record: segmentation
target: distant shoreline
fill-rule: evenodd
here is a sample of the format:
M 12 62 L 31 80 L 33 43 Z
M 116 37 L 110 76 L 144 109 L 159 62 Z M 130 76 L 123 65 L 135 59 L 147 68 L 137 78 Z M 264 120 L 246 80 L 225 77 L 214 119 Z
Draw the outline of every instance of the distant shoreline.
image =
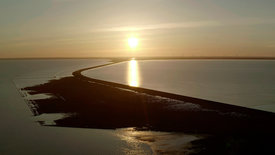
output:
M 215 57 L 216 56 L 211 57 L 207 57 L 201 56 L 202 57 L 197 56 L 199 57 L 135 57 L 136 60 L 161 60 L 186 59 L 222 59 L 233 60 L 231 59 L 240 60 L 275 60 L 275 57 L 223 57 L 219 56 Z M 0 60 L 32 60 L 57 59 L 106 59 L 119 60 L 124 59 L 122 60 L 127 60 L 132 58 L 134 57 L 28 57 L 24 58 L 0 58 Z

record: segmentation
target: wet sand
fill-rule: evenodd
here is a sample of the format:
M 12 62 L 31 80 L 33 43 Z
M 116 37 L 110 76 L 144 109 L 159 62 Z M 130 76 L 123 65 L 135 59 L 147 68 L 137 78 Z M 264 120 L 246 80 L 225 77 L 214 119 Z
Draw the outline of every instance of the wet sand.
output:
M 66 113 L 70 116 L 62 119 L 55 120 L 56 126 L 88 128 L 113 129 L 133 127 L 137 130 L 144 130 L 174 132 L 196 134 L 204 134 L 211 135 L 206 138 L 197 140 L 190 143 L 189 149 L 194 150 L 192 154 L 211 154 L 215 153 L 224 154 L 236 154 L 275 153 L 273 149 L 275 134 L 275 114 L 267 112 L 210 101 L 162 92 L 148 89 L 133 87 L 116 83 L 89 78 L 81 75 L 81 72 L 87 69 L 97 68 L 95 66 L 90 68 L 82 69 L 73 73 L 74 77 L 66 77 L 56 80 L 52 80 L 47 83 L 30 87 L 23 88 L 22 91 L 28 91 L 31 95 L 40 94 L 51 94 L 55 98 L 50 98 L 35 100 L 29 102 L 35 115 L 55 113 Z

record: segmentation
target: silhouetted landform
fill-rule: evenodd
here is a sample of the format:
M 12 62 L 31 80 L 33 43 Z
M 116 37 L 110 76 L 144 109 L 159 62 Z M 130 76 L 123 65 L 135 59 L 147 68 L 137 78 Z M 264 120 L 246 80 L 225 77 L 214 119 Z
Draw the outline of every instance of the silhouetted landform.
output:
M 132 87 L 125 85 L 103 81 L 87 78 L 87 81 L 77 77 L 67 77 L 57 80 L 53 80 L 48 83 L 31 87 L 24 88 L 24 90 L 28 90 L 30 94 L 52 94 L 56 98 L 34 100 L 36 114 L 51 113 L 69 113 L 74 114 L 70 117 L 55 121 L 58 126 L 84 127 L 93 128 L 104 128 L 111 129 L 129 127 L 145 128 L 149 130 L 168 131 L 177 131 L 207 133 L 225 133 L 229 132 L 244 133 L 249 131 L 274 132 L 275 117 L 274 113 L 265 112 L 211 101 L 204 100 L 162 92 L 141 88 Z
M 275 132 L 275 114 L 258 110 L 205 100 L 147 89 L 142 88 L 132 87 L 126 85 L 110 82 L 89 78 L 80 74 L 85 70 L 94 68 L 96 67 L 90 67 L 74 72 L 72 77 L 67 77 L 55 80 L 52 80 L 47 83 L 30 87 L 22 88 L 30 94 L 52 94 L 53 98 L 34 100 L 31 102 L 33 109 L 35 115 L 55 113 L 68 113 L 68 117 L 55 121 L 55 126 L 68 127 L 110 129 L 134 127 L 138 130 L 148 130 L 174 132 L 181 132 L 195 134 L 207 134 L 212 135 L 205 139 L 197 140 L 192 142 L 191 149 L 197 150 L 192 154 L 264 154 L 275 153 L 274 144 Z

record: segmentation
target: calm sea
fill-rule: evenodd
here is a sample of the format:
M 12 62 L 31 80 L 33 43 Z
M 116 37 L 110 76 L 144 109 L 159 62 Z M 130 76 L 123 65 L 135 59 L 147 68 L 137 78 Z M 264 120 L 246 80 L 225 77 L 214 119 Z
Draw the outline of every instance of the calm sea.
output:
M 177 94 L 210 100 L 236 105 L 268 111 L 275 112 L 275 60 L 149 60 L 139 61 L 133 60 L 131 61 L 121 63 L 92 70 L 85 71 L 83 74 L 86 76 L 98 79 L 131 85 L 131 86 L 147 88 Z
M 60 114 L 44 114 L 34 117 L 26 103 L 25 100 L 40 99 L 44 98 L 44 94 L 36 95 L 30 95 L 22 97 L 20 93 L 20 88 L 44 83 L 49 80 L 61 78 L 67 76 L 72 76 L 72 72 L 79 69 L 104 64 L 109 62 L 109 60 L 89 59 L 36 59 L 30 60 L 27 59 L 23 60 L 0 60 L 0 113 L 0 120 L 1 124 L 0 131 L 1 135 L 0 146 L 0 155 L 3 151 L 6 154 L 81 154 L 108 154 L 151 154 L 152 152 L 149 146 L 136 139 L 124 138 L 131 131 L 125 130 L 121 130 L 118 132 L 114 130 L 92 129 L 71 128 L 41 127 L 36 121 L 52 121 L 52 119 L 59 119 L 54 116 L 60 116 Z

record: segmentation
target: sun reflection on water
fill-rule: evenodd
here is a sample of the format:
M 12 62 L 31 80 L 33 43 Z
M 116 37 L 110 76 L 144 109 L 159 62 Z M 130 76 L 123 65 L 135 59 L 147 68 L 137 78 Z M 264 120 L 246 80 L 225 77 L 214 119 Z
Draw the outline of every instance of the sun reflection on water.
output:
M 139 131 L 132 127 L 128 128 L 117 129 L 116 134 L 121 140 L 125 141 L 128 147 L 126 147 L 122 150 L 127 154 L 160 154 L 157 152 L 162 152 L 162 154 L 171 154 L 172 151 L 175 154 L 190 154 L 191 149 L 190 151 L 191 142 L 205 137 L 207 135 L 190 134 L 171 132 L 167 132 L 145 131 Z M 152 153 L 147 153 L 150 152 Z
M 129 61 L 128 64 L 128 83 L 130 86 L 137 87 L 140 85 L 140 82 L 139 78 L 140 80 L 139 74 L 138 63 L 137 61 L 133 59 L 134 60 Z

